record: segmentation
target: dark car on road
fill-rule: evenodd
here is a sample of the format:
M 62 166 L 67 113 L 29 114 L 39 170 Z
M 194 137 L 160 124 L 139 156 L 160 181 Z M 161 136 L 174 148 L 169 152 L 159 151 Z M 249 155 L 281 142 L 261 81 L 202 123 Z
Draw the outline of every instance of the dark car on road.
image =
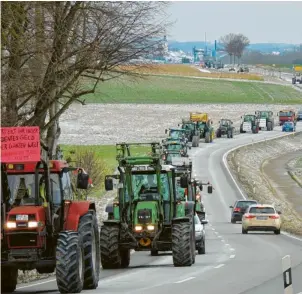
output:
M 297 114 L 297 121 L 302 121 L 302 110 L 299 110 Z
M 236 200 L 233 206 L 230 206 L 231 209 L 232 207 L 231 219 L 231 223 L 235 223 L 238 221 L 242 221 L 242 217 L 246 210 L 250 205 L 257 204 L 257 201 L 253 200 Z

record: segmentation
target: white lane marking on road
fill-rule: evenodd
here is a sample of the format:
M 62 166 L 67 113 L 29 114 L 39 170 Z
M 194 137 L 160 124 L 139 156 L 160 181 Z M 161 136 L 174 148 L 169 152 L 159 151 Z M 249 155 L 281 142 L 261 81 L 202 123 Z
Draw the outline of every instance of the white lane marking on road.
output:
M 229 174 L 230 178 L 231 178 L 242 197 L 242 198 L 246 200 L 246 198 L 243 192 L 237 183 L 234 177 L 231 172 L 229 167 L 227 163 L 227 158 L 228 154 L 240 148 L 254 144 L 254 142 L 250 143 L 248 143 L 240 145 L 229 150 L 225 153 L 224 154 L 222 160 L 225 167 Z M 255 144 L 263 142 L 272 140 L 278 138 L 279 138 L 291 135 L 289 134 L 282 134 L 284 135 L 280 135 L 276 136 L 266 139 L 258 141 L 255 142 Z M 288 237 L 302 242 L 302 239 L 286 232 L 282 231 L 280 233 Z
M 225 246 L 230 246 L 230 244 L 226 243 Z
M 53 279 L 49 280 L 37 283 L 24 286 L 18 287 L 17 286 L 16 290 L 27 288 L 36 286 L 52 282 L 56 281 L 56 279 Z
M 217 234 L 219 233 L 215 231 L 214 233 Z
M 221 264 L 215 267 L 213 268 L 218 269 L 224 266 L 226 264 Z
M 215 228 L 212 228 L 213 231 L 215 231 Z
M 222 239 L 221 242 L 225 243 L 225 240 Z
M 236 258 L 235 257 L 235 255 L 230 255 L 230 259 Z
M 234 248 L 230 248 L 231 251 L 235 251 L 235 249 Z
M 183 280 L 175 282 L 173 283 L 177 283 L 175 284 L 180 283 L 182 283 L 196 278 L 194 277 L 191 277 L 187 278 Z
M 216 237 L 221 238 L 223 237 L 219 235 L 219 236 Z

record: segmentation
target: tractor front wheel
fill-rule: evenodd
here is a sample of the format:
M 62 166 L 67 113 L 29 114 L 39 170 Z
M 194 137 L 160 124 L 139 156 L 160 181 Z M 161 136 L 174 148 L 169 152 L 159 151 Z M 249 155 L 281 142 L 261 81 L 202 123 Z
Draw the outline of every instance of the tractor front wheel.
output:
M 100 238 L 100 242 L 101 262 L 103 269 L 116 269 L 121 267 L 121 257 L 119 247 L 119 235 L 120 231 L 119 226 L 115 225 L 105 225 L 101 227 Z
M 172 225 L 172 249 L 173 263 L 175 267 L 190 266 L 191 266 L 193 261 L 192 252 L 192 239 L 191 235 L 192 233 L 191 226 L 192 226 L 191 222 L 180 222 L 182 223 L 177 223 Z
M 56 255 L 56 279 L 58 288 L 61 293 L 79 293 L 82 291 L 84 284 L 84 269 L 85 271 L 84 253 L 82 239 L 78 232 L 70 231 L 64 231 L 59 234 L 57 242 Z
M 2 267 L 1 272 L 1 293 L 11 293 L 15 291 L 17 283 L 18 273 L 18 269 L 16 268 L 11 267 L 3 269 Z
M 89 210 L 88 213 L 81 217 L 79 227 L 79 233 L 83 241 L 83 245 L 85 268 L 84 285 L 84 289 L 95 289 L 98 287 L 100 268 L 100 253 L 99 230 L 96 215 L 94 210 Z

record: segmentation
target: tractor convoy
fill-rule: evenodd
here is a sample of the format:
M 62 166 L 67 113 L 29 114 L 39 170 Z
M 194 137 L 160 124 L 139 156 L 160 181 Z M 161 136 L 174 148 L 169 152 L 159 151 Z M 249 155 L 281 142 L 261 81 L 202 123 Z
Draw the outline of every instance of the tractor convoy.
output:
M 2 151 L 1 156 L 1 292 L 15 292 L 19 269 L 24 271 L 36 269 L 38 273 L 55 273 L 59 293 L 79 293 L 84 289 L 96 289 L 99 281 L 100 268 L 107 269 L 127 268 L 130 263 L 130 251 L 149 251 L 152 256 L 156 256 L 159 251 L 172 251 L 172 262 L 175 267 L 190 266 L 195 263 L 195 248 L 201 254 L 205 254 L 205 241 L 195 241 L 195 218 L 199 218 L 201 224 L 206 224 L 205 209 L 201 194 L 206 185 L 208 195 L 214 191 L 210 182 L 202 182 L 192 175 L 192 162 L 189 156 L 189 150 L 199 146 L 202 139 L 207 143 L 213 143 L 215 137 L 235 138 L 235 127 L 230 119 L 222 118 L 215 133 L 212 121 L 207 113 L 191 112 L 188 118 L 182 119 L 177 128 L 166 129 L 167 138 L 161 142 L 143 143 L 116 143 L 117 173 L 105 176 L 105 190 L 110 191 L 116 189 L 116 198 L 105 207 L 108 217 L 99 229 L 95 203 L 78 197 L 77 189 L 88 189 L 92 181 L 82 167 L 72 167 L 64 160 L 53 159 L 44 145 L 40 143 L 40 132 L 38 127 L 23 127 L 1 128 Z M 263 129 L 273 131 L 275 124 L 272 112 L 266 110 L 243 115 L 239 133 L 249 132 L 256 133 Z M 296 124 L 297 116 L 293 110 L 283 110 L 278 113 L 280 126 L 288 121 Z M 137 146 L 146 146 L 149 150 L 145 155 L 135 155 L 133 150 L 137 150 Z M 70 178 L 76 175 L 76 186 Z M 31 135 L 34 129 L 37 137 Z

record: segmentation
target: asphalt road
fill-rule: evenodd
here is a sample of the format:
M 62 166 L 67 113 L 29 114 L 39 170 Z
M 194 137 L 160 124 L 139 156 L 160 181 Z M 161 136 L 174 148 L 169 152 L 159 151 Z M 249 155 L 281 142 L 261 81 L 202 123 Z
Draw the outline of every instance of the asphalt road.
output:
M 180 268 L 174 268 L 172 264 L 172 258 L 169 254 L 152 257 L 147 253 L 132 253 L 131 262 L 129 269 L 119 270 L 102 270 L 99 286 L 96 290 L 85 291 L 81 293 L 122 293 L 126 294 L 141 293 L 147 294 L 151 293 L 164 294 L 169 293 L 182 294 L 188 291 L 197 293 L 214 294 L 222 293 L 227 294 L 235 294 L 239 293 L 250 294 L 283 294 L 282 268 L 281 261 L 282 257 L 289 254 L 292 260 L 294 294 L 302 292 L 302 240 L 295 239 L 284 235 L 275 235 L 271 233 L 250 233 L 246 235 L 241 235 L 241 224 L 230 224 L 230 206 L 242 196 L 228 174 L 223 163 L 223 156 L 229 149 L 245 143 L 254 142 L 267 138 L 281 135 L 280 127 L 276 127 L 275 131 L 269 132 L 264 131 L 257 134 L 241 134 L 232 139 L 217 139 L 213 144 L 201 144 L 200 148 L 192 148 L 191 153 L 193 160 L 193 168 L 198 178 L 211 181 L 215 189 L 213 193 L 208 196 L 205 192 L 204 201 L 206 206 L 209 222 L 206 233 L 206 255 L 197 255 L 195 264 L 190 267 Z M 16 293 L 59 293 L 54 279 L 50 279 L 28 284 L 19 285 Z M 297 129 L 302 130 L 301 123 Z

